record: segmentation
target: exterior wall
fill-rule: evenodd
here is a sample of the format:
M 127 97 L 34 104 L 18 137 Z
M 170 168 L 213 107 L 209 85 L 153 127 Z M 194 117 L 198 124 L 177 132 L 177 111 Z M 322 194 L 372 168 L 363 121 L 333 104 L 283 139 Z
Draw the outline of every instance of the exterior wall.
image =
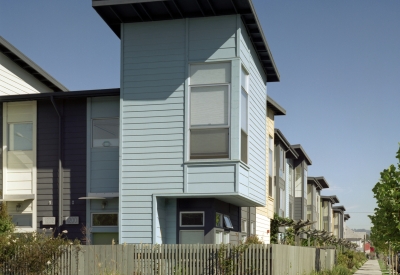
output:
M 43 217 L 56 217 L 56 225 L 59 221 L 59 190 L 58 186 L 59 154 L 59 118 L 51 102 L 49 101 L 38 101 L 37 104 L 37 228 L 44 228 L 55 227 L 55 225 L 43 225 Z
M 30 74 L 15 63 L 2 53 L 0 53 L 0 95 L 30 94 L 31 93 L 39 93 L 54 92 L 47 87 L 42 83 Z
M 81 227 L 86 224 L 86 213 L 85 209 L 86 205 L 86 200 L 79 200 L 80 197 L 86 196 L 86 142 L 87 138 L 86 131 L 87 127 L 86 120 L 86 98 L 76 98 L 65 100 L 63 104 L 63 127 L 62 131 L 63 165 L 63 218 L 74 216 L 79 218 L 79 224 L 64 224 L 63 228 L 68 230 L 68 237 L 73 238 L 74 236 L 82 238 Z
M 256 217 L 256 234 L 263 243 L 268 244 L 270 243 L 270 233 L 271 219 L 269 218 L 265 215 L 259 214 L 257 212 Z
M 86 175 L 87 189 L 86 191 L 89 196 L 101 196 L 109 194 L 117 195 L 119 188 L 119 146 L 101 147 L 92 147 L 92 135 L 93 127 L 92 120 L 96 119 L 119 118 L 119 97 L 98 97 L 87 99 L 87 120 L 86 125 L 87 137 L 86 141 L 87 155 L 87 171 Z M 93 227 L 92 222 L 92 213 L 118 213 L 118 209 L 119 199 L 115 198 L 104 200 L 89 200 L 87 204 L 87 225 L 93 233 L 114 233 L 118 232 L 118 227 L 114 227 L 110 226 L 106 227 Z M 102 205 L 105 201 L 107 204 L 104 208 Z
M 32 199 L 16 201 L 7 201 L 8 212 L 13 216 L 13 219 L 16 224 L 23 224 L 26 219 L 31 219 L 31 226 L 25 226 L 22 228 L 17 226 L 17 230 L 23 232 L 36 230 L 37 194 L 36 195 L 37 172 L 37 155 L 36 136 L 37 122 L 36 101 L 28 101 L 26 102 L 12 102 L 3 104 L 3 191 L 3 195 L 25 195 L 32 196 Z M 10 141 L 9 124 L 15 124 L 26 123 L 32 123 L 32 150 L 11 150 L 9 145 Z M 23 134 L 19 135 L 24 138 Z M 29 137 L 24 137 L 28 139 Z
M 120 226 L 120 242 L 135 243 L 149 243 L 164 239 L 156 231 L 160 216 L 157 212 L 157 197 L 174 196 L 184 193 L 194 197 L 203 194 L 210 196 L 223 195 L 242 204 L 265 205 L 265 181 L 265 124 L 266 80 L 259 65 L 254 51 L 251 46 L 243 47 L 251 44 L 246 36 L 238 43 L 241 23 L 239 15 L 156 22 L 122 24 L 121 89 L 120 115 L 121 119 L 120 130 L 120 191 L 121 197 L 119 222 Z M 188 161 L 188 150 L 185 146 L 189 138 L 188 99 L 188 64 L 208 61 L 231 61 L 232 66 L 231 87 L 231 111 L 230 154 L 232 161 Z M 249 165 L 239 165 L 240 132 L 239 117 L 239 78 L 241 66 L 239 55 L 250 75 L 249 110 Z M 239 169 L 249 170 L 240 174 L 248 179 L 242 179 L 243 185 L 239 188 Z M 131 226 L 134 219 L 136 226 Z M 239 44 L 243 50 L 239 52 Z

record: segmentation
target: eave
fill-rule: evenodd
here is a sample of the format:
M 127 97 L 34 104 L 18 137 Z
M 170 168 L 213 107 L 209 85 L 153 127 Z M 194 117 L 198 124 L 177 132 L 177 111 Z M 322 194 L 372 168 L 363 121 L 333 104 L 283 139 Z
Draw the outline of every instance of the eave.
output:
M 260 60 L 267 78 L 267 82 L 280 82 L 280 76 L 260 23 L 251 0 L 92 0 L 92 6 L 101 17 L 119 38 L 121 35 L 120 23 L 133 23 L 180 19 L 189 18 L 219 16 L 239 14 L 246 28 L 247 32 Z

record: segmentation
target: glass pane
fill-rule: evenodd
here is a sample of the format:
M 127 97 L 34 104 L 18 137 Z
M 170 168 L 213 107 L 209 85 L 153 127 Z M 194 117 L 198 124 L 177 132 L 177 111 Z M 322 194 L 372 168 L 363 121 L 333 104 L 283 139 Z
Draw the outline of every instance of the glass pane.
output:
M 199 126 L 222 125 L 228 125 L 228 110 L 229 106 L 228 97 L 229 87 L 226 85 L 219 86 L 209 86 L 195 87 L 191 88 L 191 108 L 190 106 L 191 124 L 193 126 Z
M 307 198 L 307 187 L 306 189 L 307 181 L 307 170 L 304 169 L 304 189 L 303 187 L 304 192 L 303 197 L 306 198 Z
M 233 228 L 233 226 L 229 217 L 230 216 L 224 216 L 224 223 L 225 227 L 229 228 Z
M 191 77 L 190 80 L 190 85 L 206 84 L 229 83 L 231 82 L 231 69 L 230 71 L 231 63 L 225 62 L 223 63 L 212 63 L 194 64 L 190 66 Z
M 18 227 L 27 228 L 31 228 L 32 226 L 32 214 L 18 214 L 16 215 L 12 215 L 12 222 Z
M 241 129 L 247 133 L 248 131 L 248 94 L 242 90 L 241 93 Z
M 297 166 L 295 169 L 295 197 L 302 197 L 302 174 L 303 168 L 302 170 L 301 166 Z
M 242 129 L 241 134 L 241 161 L 245 163 L 248 163 L 248 136 Z
M 119 118 L 111 118 L 109 119 L 93 119 L 93 130 L 92 134 L 93 142 L 93 147 L 112 147 L 119 146 Z
M 223 215 L 219 213 L 216 213 L 216 221 L 215 226 L 218 227 L 223 227 Z
M 95 226 L 118 226 L 118 214 L 93 214 L 92 217 L 92 225 Z
M 197 130 L 191 130 L 190 151 L 191 159 L 197 159 L 220 158 L 229 158 L 229 129 L 201 129 Z
M 242 220 L 241 225 L 241 232 L 247 232 L 247 221 L 246 220 Z
M 241 73 L 241 84 L 242 88 L 244 88 L 247 92 L 248 90 L 248 81 L 249 77 L 247 73 L 243 68 L 242 66 Z
M 221 231 L 217 232 L 215 234 L 215 243 L 218 244 L 222 244 L 222 238 L 223 232 Z
M 10 133 L 9 142 L 9 150 L 12 151 L 31 151 L 33 148 L 33 127 L 32 123 L 23 123 L 19 124 L 10 124 L 9 127 L 9 135 Z
M 203 218 L 204 214 L 202 213 L 181 213 L 181 225 L 184 226 L 203 226 Z

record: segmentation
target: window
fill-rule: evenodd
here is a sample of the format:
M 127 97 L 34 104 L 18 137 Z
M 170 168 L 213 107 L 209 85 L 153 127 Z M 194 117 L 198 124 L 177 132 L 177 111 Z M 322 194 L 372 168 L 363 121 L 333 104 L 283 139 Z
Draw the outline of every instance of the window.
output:
M 92 119 L 92 147 L 119 147 L 119 118 L 105 118 L 103 119 Z
M 180 212 L 180 226 L 183 227 L 200 227 L 204 226 L 204 212 Z
M 229 126 L 230 128 L 229 111 L 230 77 L 230 63 L 207 63 L 205 64 L 195 64 L 190 66 L 190 159 L 229 158 Z
M 241 232 L 247 232 L 247 220 L 243 219 L 242 218 L 241 225 Z
M 302 172 L 303 170 L 301 166 L 300 165 L 295 168 L 295 197 L 302 197 Z
M 223 226 L 223 215 L 220 213 L 216 213 L 216 222 L 215 226 L 218 227 L 222 228 Z
M 285 191 L 281 188 L 279 188 L 279 193 L 280 191 L 279 198 L 279 202 L 280 204 L 279 209 L 280 207 L 279 215 L 280 217 L 284 217 L 285 213 L 285 203 L 286 205 L 285 198 Z
M 247 72 L 245 71 L 243 67 L 242 66 L 241 73 L 241 127 L 241 159 L 244 163 L 248 163 L 248 88 L 249 76 Z
M 284 179 L 285 179 L 285 152 L 283 148 L 279 147 L 279 176 Z
M 253 235 L 255 234 L 255 222 L 251 222 L 250 225 L 250 234 Z
M 294 196 L 293 183 L 293 174 L 294 172 L 293 167 L 290 163 L 288 166 L 288 178 L 289 194 L 290 196 Z
M 269 161 L 268 159 L 269 165 L 269 185 L 269 196 L 272 197 L 273 195 L 273 184 L 272 180 L 273 176 L 273 149 L 272 151 L 273 145 L 273 139 L 270 135 L 269 137 Z
M 303 197 L 306 198 L 307 198 L 307 171 L 308 170 L 304 169 L 304 175 L 303 173 L 304 177 L 304 183 L 303 181 L 304 186 L 303 190 L 304 192 Z
M 29 151 L 33 150 L 33 124 L 31 123 L 11 123 L 13 124 L 9 124 L 9 151 Z
M 312 186 L 311 184 L 307 184 L 307 203 L 308 205 L 312 205 Z
M 12 214 L 12 221 L 16 226 L 18 228 L 32 228 L 32 214 Z
M 233 226 L 229 216 L 225 215 L 224 216 L 224 225 L 226 228 L 230 228 L 233 229 Z
M 93 213 L 92 216 L 92 226 L 118 226 L 118 214 L 116 213 Z

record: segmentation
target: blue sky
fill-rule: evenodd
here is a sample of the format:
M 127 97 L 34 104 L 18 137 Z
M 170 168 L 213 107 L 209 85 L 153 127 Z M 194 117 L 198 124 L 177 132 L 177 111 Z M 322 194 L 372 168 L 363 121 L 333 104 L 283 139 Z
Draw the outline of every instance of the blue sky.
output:
M 292 144 L 300 143 L 314 162 L 309 168 L 309 176 L 324 176 L 332 187 L 322 192 L 326 195 L 336 194 L 351 216 L 347 224 L 352 228 L 366 228 L 371 226 L 366 212 L 372 212 L 375 205 L 371 189 L 379 179 L 379 173 L 396 161 L 395 157 L 400 135 L 399 119 L 400 115 L 400 1 L 389 0 L 385 1 L 360 0 L 346 1 L 304 1 L 253 0 L 265 34 L 281 76 L 281 82 L 268 84 L 268 94 L 287 110 L 287 115 L 276 119 L 276 125 Z M 71 90 L 99 89 L 119 87 L 120 59 L 119 40 L 91 7 L 91 1 L 74 0 L 66 1 L 42 0 L 0 0 L 0 34 L 40 66 Z

